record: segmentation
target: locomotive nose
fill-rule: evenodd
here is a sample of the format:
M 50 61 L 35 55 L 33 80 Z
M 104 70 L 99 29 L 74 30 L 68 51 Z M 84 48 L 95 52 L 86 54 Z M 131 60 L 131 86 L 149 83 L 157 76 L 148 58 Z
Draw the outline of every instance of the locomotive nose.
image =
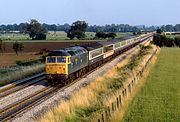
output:
M 46 74 L 66 74 L 66 64 L 46 64 Z

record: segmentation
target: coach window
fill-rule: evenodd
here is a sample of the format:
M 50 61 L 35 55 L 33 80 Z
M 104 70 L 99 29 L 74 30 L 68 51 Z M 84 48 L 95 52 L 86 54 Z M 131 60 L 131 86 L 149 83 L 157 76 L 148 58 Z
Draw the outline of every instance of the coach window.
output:
M 120 47 L 120 43 L 116 43 L 118 44 L 115 44 L 115 48 L 116 48 Z
M 122 41 L 124 42 L 121 42 L 121 46 L 122 46 L 126 45 L 126 41 Z
M 113 50 L 113 45 L 109 45 L 111 46 L 104 47 L 104 53 L 108 52 L 109 51 Z

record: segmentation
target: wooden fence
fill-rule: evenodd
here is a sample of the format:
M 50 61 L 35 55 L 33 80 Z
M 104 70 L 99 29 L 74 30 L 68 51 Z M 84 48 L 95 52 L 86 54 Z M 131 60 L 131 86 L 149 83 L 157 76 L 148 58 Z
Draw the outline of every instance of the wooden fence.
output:
M 141 68 L 137 74 L 133 75 L 132 80 L 125 83 L 123 88 L 113 97 L 113 101 L 109 103 L 108 107 L 107 105 L 107 110 L 104 111 L 96 114 L 92 117 L 91 121 L 94 122 L 108 122 L 110 118 L 114 112 L 120 110 L 124 105 L 124 104 L 129 96 L 130 96 L 134 89 L 138 84 L 139 81 L 142 77 L 148 66 L 157 52 L 157 48 L 146 62 L 145 65 Z M 110 99 L 112 99 L 111 97 Z

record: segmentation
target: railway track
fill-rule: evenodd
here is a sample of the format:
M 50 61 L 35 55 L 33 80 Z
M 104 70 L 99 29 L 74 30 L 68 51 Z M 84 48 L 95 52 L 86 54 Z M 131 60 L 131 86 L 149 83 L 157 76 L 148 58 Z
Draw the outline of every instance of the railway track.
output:
M 18 91 L 22 89 L 25 89 L 27 87 L 42 81 L 46 79 L 45 74 L 43 71 L 42 73 L 40 73 L 36 75 L 26 78 L 22 80 L 20 80 L 15 83 L 4 87 L 5 88 L 0 89 L 0 99 L 9 95 Z
M 77 79 L 73 82 L 65 86 L 63 86 L 59 84 L 59 85 L 55 87 L 49 86 L 40 90 L 35 93 L 20 100 L 1 109 L 0 112 L 0 121 L 3 122 L 9 121 L 11 120 L 21 113 L 31 108 L 32 107 L 37 105 L 43 101 L 44 101 L 52 96 L 59 91 L 63 90 L 74 84 L 82 78 L 79 78 Z M 86 76 L 93 72 L 94 70 L 86 74 Z M 84 75 L 83 77 L 85 77 Z
M 78 78 L 71 83 L 65 86 L 59 85 L 55 87 L 49 86 L 38 91 L 33 94 L 22 99 L 5 107 L 1 109 L 0 110 L 0 121 L 5 122 L 5 121 L 9 121 L 16 117 L 17 116 L 21 113 L 39 104 L 43 101 L 44 101 L 52 96 L 59 91 L 60 91 L 67 88 L 68 87 L 74 84 L 82 78 Z M 38 80 L 46 80 L 42 78 L 45 76 L 43 73 L 38 77 L 34 78 L 35 80 L 34 79 L 33 83 L 38 82 Z M 86 75 L 82 76 L 85 77 L 96 70 L 97 69 L 105 65 L 106 63 L 96 68 L 89 72 Z M 32 82 L 30 83 L 23 85 L 25 86 L 32 85 Z M 124 59 L 123 57 L 122 61 Z M 22 86 L 21 90 L 23 88 Z M 13 92 L 14 91 L 10 92 L 13 93 Z M 23 86 L 22 83 L 21 85 Z M 16 90 L 17 91 L 18 87 Z M 31 78 L 30 80 L 32 80 Z

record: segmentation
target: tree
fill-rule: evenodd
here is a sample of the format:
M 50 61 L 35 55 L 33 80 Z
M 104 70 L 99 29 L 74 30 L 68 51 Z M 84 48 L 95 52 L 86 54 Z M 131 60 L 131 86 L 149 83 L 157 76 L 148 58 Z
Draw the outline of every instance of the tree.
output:
M 29 34 L 30 38 L 32 38 L 32 40 L 45 40 L 46 38 L 47 30 L 43 25 L 42 27 L 42 23 L 41 25 L 37 20 L 33 19 L 29 22 L 31 23 L 26 23 L 23 28 L 25 33 Z
M 102 32 L 97 32 L 95 36 L 97 38 L 101 38 L 105 39 L 106 37 L 106 33 Z
M 139 31 L 138 30 L 137 35 L 141 35 L 142 33 L 143 32 Z
M 175 32 L 176 31 L 180 31 L 180 24 L 176 24 L 174 27 Z
M 167 32 L 173 32 L 174 30 L 174 29 L 173 25 L 166 25 L 165 27 Z
M 3 53 L 3 41 L 0 37 L 0 52 Z
M 113 39 L 117 36 L 116 33 L 110 32 L 112 33 L 107 33 L 106 36 L 108 38 L 112 38 Z
M 162 30 L 161 29 L 157 29 L 156 32 L 156 33 L 161 34 L 162 32 Z
M 17 53 L 22 51 L 24 47 L 23 43 L 20 43 L 16 41 L 17 42 L 13 43 L 13 48 L 17 55 L 19 54 Z
M 174 40 L 177 47 L 180 47 L 180 37 L 179 36 L 175 37 L 175 40 Z
M 67 33 L 67 37 L 71 39 L 75 38 L 76 36 L 77 39 L 81 39 L 85 38 L 85 32 L 88 26 L 88 24 L 84 21 L 78 21 L 74 22 L 71 26 L 71 27 Z

